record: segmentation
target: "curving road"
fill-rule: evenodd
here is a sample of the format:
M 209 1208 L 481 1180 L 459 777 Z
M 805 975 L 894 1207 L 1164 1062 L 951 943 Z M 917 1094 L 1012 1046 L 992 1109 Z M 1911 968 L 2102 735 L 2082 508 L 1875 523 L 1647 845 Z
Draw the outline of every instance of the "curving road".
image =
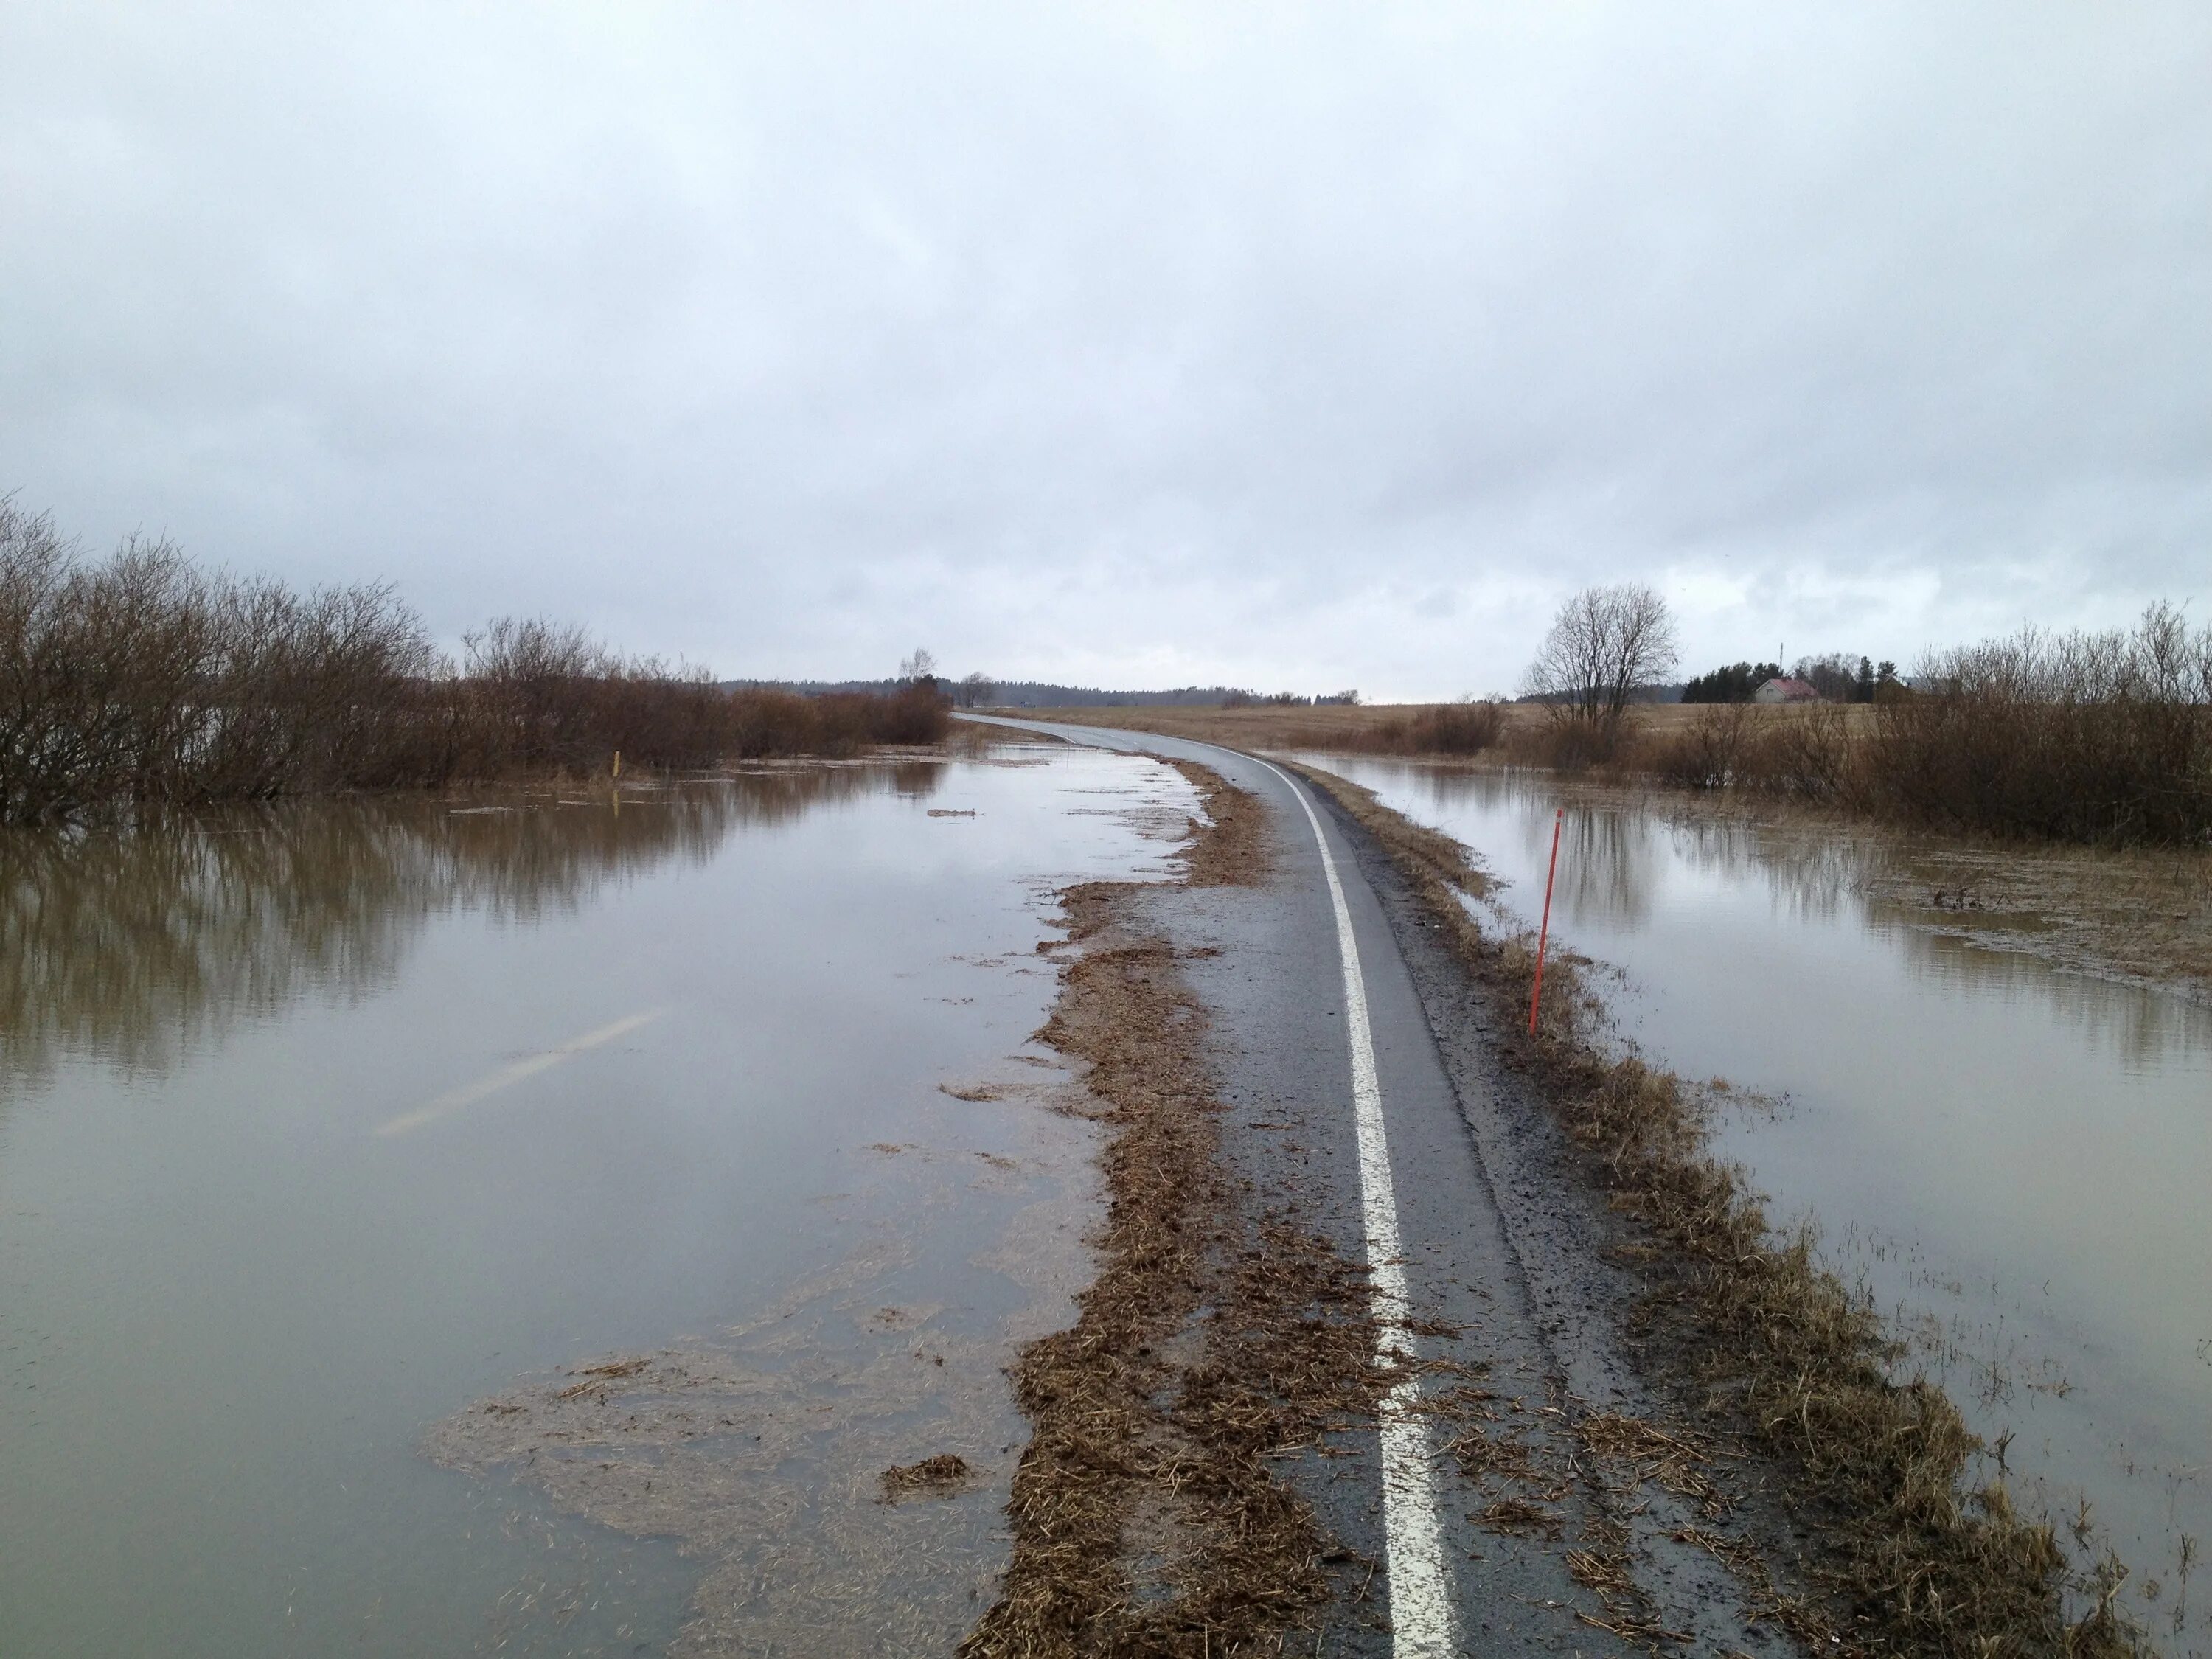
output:
M 1159 930 L 1180 946 L 1219 951 L 1188 960 L 1188 977 L 1212 1016 L 1229 1156 L 1257 1191 L 1370 1264 L 1385 1319 L 1402 1303 L 1421 1335 L 1392 1334 L 1425 1357 L 1481 1369 L 1493 1437 L 1525 1447 L 1534 1475 L 1516 1486 L 1472 1482 L 1439 1443 L 1467 1425 L 1444 1426 L 1403 1389 L 1354 1456 L 1310 1456 L 1289 1474 L 1344 1541 L 1383 1566 L 1367 1597 L 1339 1607 L 1325 1651 L 1415 1659 L 1436 1656 L 1645 1652 L 1653 1638 L 1616 1635 L 1625 1604 L 1697 1653 L 1785 1654 L 1799 1650 L 1771 1625 L 1747 1621 L 1741 1588 L 1711 1553 L 1673 1535 L 1704 1524 L 1684 1498 L 1589 1455 L 1570 1426 L 1595 1413 L 1642 1419 L 1662 1414 L 1626 1360 L 1620 1337 L 1636 1288 L 1603 1258 L 1620 1231 L 1569 1174 L 1552 1120 L 1496 1059 L 1492 1009 L 1427 928 L 1395 869 L 1364 831 L 1322 796 L 1263 759 L 1200 743 L 1127 731 L 968 716 L 1079 744 L 1200 762 L 1261 799 L 1272 814 L 1277 875 L 1265 888 L 1162 889 L 1146 899 Z M 1568 1557 L 1576 1550 L 1615 1558 L 1636 1592 L 1607 1601 L 1576 1577 Z M 1541 1499 L 1534 1519 L 1478 1512 L 1526 1492 Z

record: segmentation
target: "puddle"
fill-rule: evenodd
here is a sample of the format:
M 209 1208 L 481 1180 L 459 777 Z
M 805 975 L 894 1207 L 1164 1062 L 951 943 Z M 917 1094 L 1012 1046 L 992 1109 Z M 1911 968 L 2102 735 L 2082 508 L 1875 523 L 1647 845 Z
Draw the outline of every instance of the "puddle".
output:
M 1867 1291 L 1985 1439 L 1999 1441 L 2015 1501 L 2058 1521 L 2061 1541 L 2080 1551 L 2069 1523 L 2090 1504 L 2090 1553 L 2112 1548 L 2133 1570 L 2124 1600 L 2169 1652 L 2212 1650 L 2211 1600 L 2187 1579 L 2212 1531 L 2212 1249 L 2203 1194 L 2212 1161 L 2212 1011 L 2185 997 L 2065 970 L 2032 951 L 2000 915 L 1976 915 L 1971 932 L 1932 925 L 1882 894 L 1915 885 L 1909 848 L 1791 829 L 1667 820 L 1630 799 L 1522 775 L 1313 755 L 1303 757 L 1375 790 L 1388 805 L 1464 841 L 1505 884 L 1503 903 L 1530 925 L 1540 902 L 1555 808 L 1565 806 L 1553 938 L 1622 971 L 1613 1002 L 1621 1036 L 1691 1079 L 1718 1078 L 1776 1103 L 1723 1111 L 1717 1149 L 1747 1167 L 1775 1218 L 1814 1218 L 1831 1266 Z
M 1030 1042 L 1056 988 L 1036 951 L 1054 890 L 1070 880 L 1161 873 L 1160 831 L 1195 799 L 1170 769 L 1138 757 L 1042 744 L 894 766 L 763 769 L 732 781 L 604 794 L 305 804 L 79 842 L 15 836 L 0 852 L 0 1652 L 679 1654 L 817 1650 L 946 1652 L 990 1591 L 1018 1425 L 1000 1371 L 1017 1340 L 1061 1323 L 1085 1275 L 1088 1129 L 1049 1108 L 1064 1075 Z M 882 1471 L 951 1453 L 969 1473 L 883 1502 Z

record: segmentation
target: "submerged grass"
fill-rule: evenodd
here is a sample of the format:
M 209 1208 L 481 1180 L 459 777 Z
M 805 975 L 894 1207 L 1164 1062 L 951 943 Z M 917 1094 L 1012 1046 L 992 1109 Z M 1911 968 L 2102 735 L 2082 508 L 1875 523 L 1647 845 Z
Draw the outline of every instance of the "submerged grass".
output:
M 1819 1603 L 1782 1606 L 1777 1614 L 1801 1635 L 1873 1653 L 2114 1655 L 2135 1650 L 2105 1595 L 2084 1620 L 2068 1621 L 2069 1571 L 2051 1527 L 2015 1515 L 2001 1483 L 1967 1496 L 1961 1488 L 1977 1441 L 1947 1395 L 1922 1379 L 1894 1382 L 1886 1367 L 1893 1352 L 1873 1311 L 1814 1261 L 1809 1236 L 1779 1238 L 1735 1172 L 1711 1158 L 1696 1106 L 1680 1079 L 1636 1059 L 1610 1060 L 1592 1039 L 1599 1009 L 1569 961 L 1552 959 L 1535 1036 L 1523 1036 L 1519 1016 L 1500 1019 L 1507 1060 L 1534 1080 L 1615 1209 L 1641 1226 L 1651 1247 L 1638 1251 L 1652 1332 L 1700 1395 L 1704 1407 L 1746 1433 L 1782 1471 L 1781 1498 L 1812 1538 L 1802 1569 Z M 1486 886 L 1458 842 L 1403 818 L 1364 789 L 1315 769 L 1298 768 L 1382 845 L 1476 982 L 1510 1006 L 1530 982 L 1532 940 L 1486 934 L 1461 901 Z
M 1206 1013 L 1182 979 L 1174 947 L 1142 923 L 1137 884 L 1089 883 L 1062 893 L 1073 955 L 1043 1039 L 1080 1064 L 1108 1140 L 1101 1158 L 1109 1212 L 1094 1242 L 1100 1266 L 1073 1326 L 1028 1346 L 1012 1372 L 1018 1401 L 1034 1425 L 1008 1504 L 1012 1543 L 999 1597 L 961 1646 L 968 1659 L 1070 1654 L 1229 1656 L 1279 1652 L 1288 1632 L 1313 1627 L 1332 1593 L 1332 1547 L 1310 1505 L 1279 1478 L 1270 1461 L 1315 1443 L 1349 1418 L 1371 1415 L 1389 1378 L 1373 1364 L 1375 1335 L 1364 1272 L 1285 1218 L 1249 1213 L 1219 1159 L 1218 1104 L 1202 1054 Z M 1260 805 L 1203 768 L 1184 766 L 1211 818 L 1185 848 L 1191 884 L 1249 884 L 1262 878 L 1268 848 Z

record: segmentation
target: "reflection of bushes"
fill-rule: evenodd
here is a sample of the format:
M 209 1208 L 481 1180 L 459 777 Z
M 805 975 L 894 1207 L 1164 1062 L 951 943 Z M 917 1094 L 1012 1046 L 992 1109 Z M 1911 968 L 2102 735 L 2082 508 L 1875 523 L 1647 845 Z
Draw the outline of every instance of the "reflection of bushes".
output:
M 101 809 L 259 800 L 322 791 L 430 785 L 545 769 L 604 773 L 617 753 L 648 768 L 706 767 L 730 757 L 851 753 L 869 744 L 928 744 L 944 738 L 950 714 L 931 683 L 886 696 L 856 695 L 811 700 L 768 691 L 724 692 L 702 671 L 611 653 L 580 630 L 530 619 L 499 619 L 468 640 L 465 662 L 455 665 L 434 650 L 422 621 L 385 585 L 294 592 L 270 580 L 244 580 L 198 571 L 169 544 L 130 542 L 106 562 L 89 562 L 52 525 L 0 500 L 0 823 L 68 822 Z
M 911 793 L 930 781 L 874 766 L 793 770 L 654 792 L 622 805 L 560 807 L 544 798 L 488 797 L 472 811 L 409 797 L 223 809 L 149 820 L 125 831 L 65 836 L 41 831 L 0 830 L 0 1042 L 6 1080 L 38 1077 L 62 1051 L 97 1055 L 131 1066 L 161 1067 L 195 1036 L 313 993 L 356 995 L 386 981 L 421 927 L 434 915 L 467 909 L 524 919 L 580 904 L 605 883 L 644 873 L 675 859 L 702 863 L 740 826 L 791 821 L 820 802 L 896 787 Z

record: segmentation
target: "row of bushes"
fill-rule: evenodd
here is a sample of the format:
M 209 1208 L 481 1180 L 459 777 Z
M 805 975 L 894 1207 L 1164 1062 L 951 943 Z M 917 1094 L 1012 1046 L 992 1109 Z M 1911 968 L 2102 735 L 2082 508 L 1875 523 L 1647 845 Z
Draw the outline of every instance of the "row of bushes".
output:
M 1388 754 L 1433 754 L 1462 757 L 1476 755 L 1498 745 L 1505 726 L 1504 707 L 1495 702 L 1473 702 L 1418 708 L 1407 716 L 1392 716 L 1379 722 L 1327 737 L 1327 745 Z
M 2036 632 L 1936 654 L 1924 663 L 1917 694 L 1878 703 L 1857 720 L 1839 706 L 1764 711 L 1739 705 L 1711 707 L 1668 736 L 1629 749 L 1620 759 L 1680 787 L 1735 788 L 1838 804 L 1865 813 L 1940 829 L 2085 843 L 2203 843 L 2212 839 L 2212 629 L 2190 629 L 2177 609 L 2160 605 L 2131 629 L 2060 635 Z
M 753 690 L 731 695 L 699 670 L 610 653 L 580 630 L 533 620 L 500 620 L 467 640 L 459 663 L 436 649 L 422 619 L 386 584 L 295 591 L 279 583 L 204 573 L 167 542 L 130 541 L 106 561 L 88 561 L 52 523 L 0 500 L 0 823 L 47 823 L 132 804 L 195 805 L 334 790 L 434 786 L 534 770 L 603 771 L 616 751 L 644 767 L 702 768 L 733 757 L 848 753 L 869 743 L 929 743 L 944 737 L 950 717 L 932 684 L 890 696 L 806 699 Z
M 2091 844 L 2212 843 L 2212 627 L 2191 628 L 2178 607 L 2159 604 L 2130 629 L 2061 634 L 2035 630 L 1924 658 L 1910 690 L 1894 678 L 1879 678 L 1871 704 L 1765 708 L 1739 702 L 1711 703 L 1676 718 L 1633 707 L 1615 718 L 1578 717 L 1570 706 L 1507 709 L 1495 703 L 1452 704 L 1295 737 L 1286 746 L 1462 757 L 1487 752 L 1510 762 L 1575 772 L 1597 769 L 1696 790 L 1732 789 L 1828 804 L 1885 819 L 1947 830 Z
M 1702 789 L 1734 787 L 1831 802 L 1881 817 L 1946 830 L 2094 844 L 2203 844 L 2212 840 L 2212 628 L 2190 629 L 2177 608 L 2154 605 L 2134 629 L 2060 635 L 2039 631 L 1939 653 L 1923 663 L 1917 694 L 1877 703 L 1857 724 L 1838 706 L 1764 712 L 1739 705 L 1711 707 L 1640 756 L 1645 768 L 1672 785 Z

